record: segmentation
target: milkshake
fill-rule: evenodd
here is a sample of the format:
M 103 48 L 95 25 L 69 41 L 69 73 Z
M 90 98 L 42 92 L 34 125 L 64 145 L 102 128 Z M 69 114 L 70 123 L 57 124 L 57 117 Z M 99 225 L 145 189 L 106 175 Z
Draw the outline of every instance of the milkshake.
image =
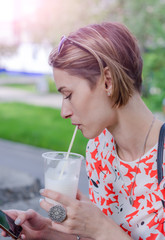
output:
M 45 188 L 48 189 L 56 191 L 74 198 L 76 198 L 77 191 L 78 187 L 79 175 L 80 174 L 81 162 L 84 158 L 83 156 L 75 153 L 70 153 L 67 159 L 66 158 L 67 153 L 65 152 L 48 152 L 41 155 L 44 157 L 44 161 L 45 175 L 44 173 L 45 179 Z M 45 199 L 49 202 L 53 204 L 56 204 L 56 202 L 50 199 Z

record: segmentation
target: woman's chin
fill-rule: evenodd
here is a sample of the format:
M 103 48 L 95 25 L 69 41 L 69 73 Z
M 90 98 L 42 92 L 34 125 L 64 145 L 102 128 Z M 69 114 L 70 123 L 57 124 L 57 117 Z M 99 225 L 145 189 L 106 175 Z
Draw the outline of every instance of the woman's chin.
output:
M 81 130 L 83 136 L 88 139 L 92 139 L 94 137 L 90 137 L 92 136 L 88 133 L 90 132 L 88 132 Z
M 95 133 L 92 133 L 88 131 L 89 132 L 83 131 L 81 130 L 82 133 L 84 137 L 88 139 L 92 139 L 96 138 L 99 134 Z

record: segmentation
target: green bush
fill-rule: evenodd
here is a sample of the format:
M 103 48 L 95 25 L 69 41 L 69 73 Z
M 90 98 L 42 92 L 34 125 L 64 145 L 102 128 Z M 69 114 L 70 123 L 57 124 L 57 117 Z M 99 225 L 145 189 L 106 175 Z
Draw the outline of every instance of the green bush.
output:
M 146 97 L 150 95 L 151 94 L 150 90 L 154 88 L 157 89 L 155 88 L 159 89 L 161 97 L 165 96 L 165 80 L 164 82 L 165 74 L 165 66 L 164 62 L 165 56 L 165 48 L 161 48 L 163 49 L 158 49 L 147 51 L 149 52 L 144 53 L 143 58 L 144 65 L 143 70 L 143 96 Z
M 162 103 L 165 95 L 161 94 L 157 94 L 153 95 L 149 95 L 148 97 L 143 97 L 143 99 L 145 103 L 152 112 L 161 112 L 163 107 Z

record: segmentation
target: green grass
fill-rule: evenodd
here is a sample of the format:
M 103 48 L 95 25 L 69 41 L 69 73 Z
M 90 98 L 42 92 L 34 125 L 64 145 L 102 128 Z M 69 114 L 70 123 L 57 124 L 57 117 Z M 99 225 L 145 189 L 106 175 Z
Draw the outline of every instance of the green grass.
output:
M 60 115 L 60 110 L 55 109 L 46 107 L 42 107 L 34 106 L 26 104 L 18 103 L 0 103 L 0 138 L 23 143 L 53 150 L 67 151 L 73 134 L 74 128 L 71 124 L 70 119 L 64 120 Z M 72 148 L 72 152 L 81 153 L 79 154 L 85 155 L 86 144 L 88 140 L 83 137 L 82 132 L 78 131 Z

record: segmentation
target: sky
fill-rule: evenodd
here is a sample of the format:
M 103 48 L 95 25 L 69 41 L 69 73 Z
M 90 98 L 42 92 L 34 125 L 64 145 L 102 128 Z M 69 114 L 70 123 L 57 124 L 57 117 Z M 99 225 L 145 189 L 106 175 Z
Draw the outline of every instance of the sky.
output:
M 30 17 L 33 17 L 36 9 L 39 5 L 42 0 L 0 0 L 0 41 L 6 44 L 6 43 L 10 44 L 14 43 L 14 37 L 17 41 L 17 36 L 20 33 L 16 32 L 14 35 L 14 26 L 16 22 L 21 23 Z M 14 55 L 8 57 L 8 55 L 4 57 L 1 56 L 1 66 L 0 66 L 12 71 L 20 71 L 45 73 L 50 72 L 50 68 L 48 64 L 48 51 L 46 51 L 41 47 L 39 50 L 36 46 L 24 41 L 19 47 Z M 34 59 L 34 52 L 36 53 Z
M 26 33 L 26 31 L 22 31 L 26 26 L 27 23 L 29 19 L 33 19 L 35 16 L 35 12 L 39 5 L 42 0 L 0 0 L 0 30 L 1 28 L 0 35 L 0 43 L 9 45 L 17 43 L 17 42 L 27 38 Z
M 41 0 L 0 0 L 0 22 L 6 22 L 11 21 L 15 18 L 23 16 L 26 16 L 33 13 L 38 5 L 40 1 Z

